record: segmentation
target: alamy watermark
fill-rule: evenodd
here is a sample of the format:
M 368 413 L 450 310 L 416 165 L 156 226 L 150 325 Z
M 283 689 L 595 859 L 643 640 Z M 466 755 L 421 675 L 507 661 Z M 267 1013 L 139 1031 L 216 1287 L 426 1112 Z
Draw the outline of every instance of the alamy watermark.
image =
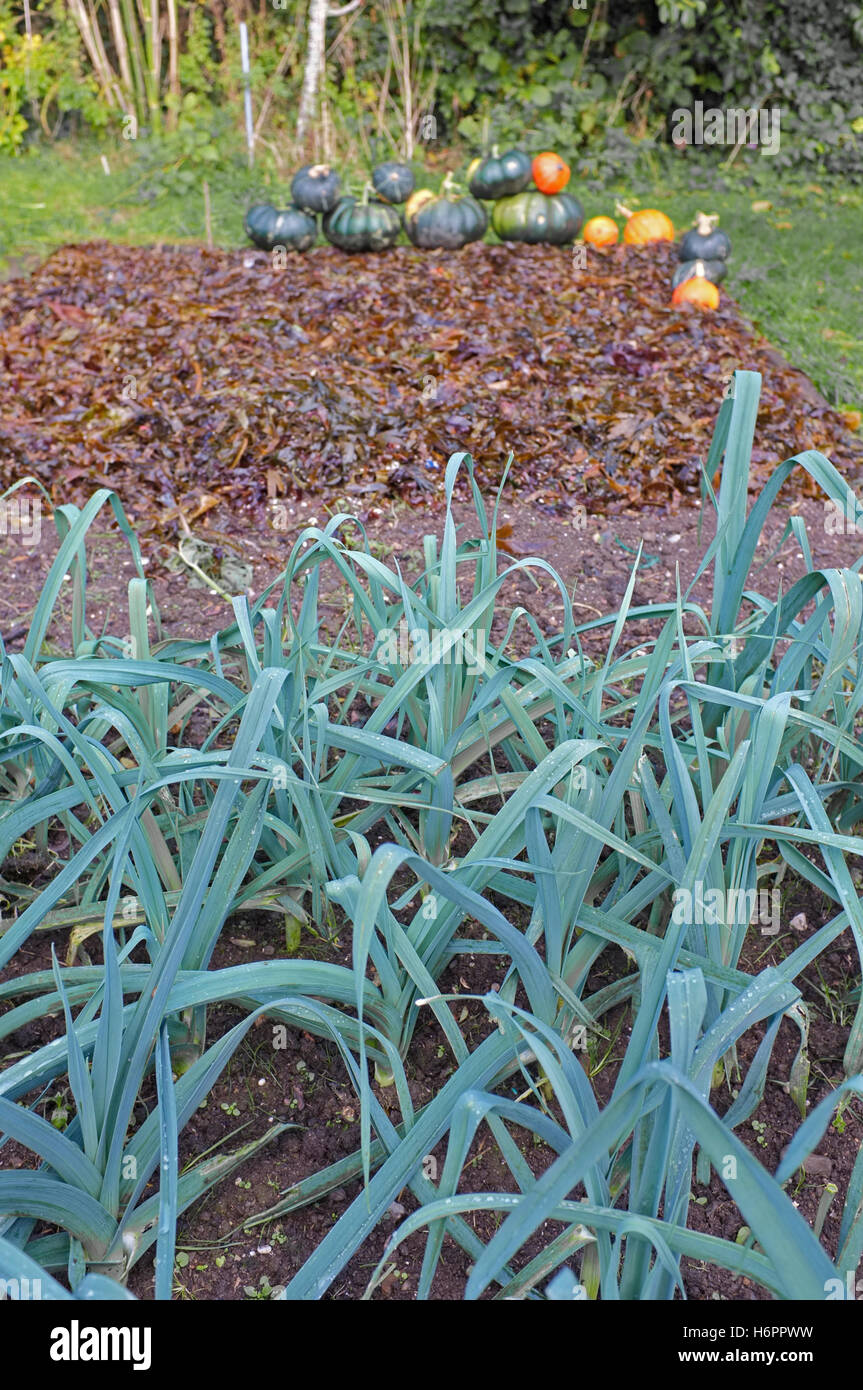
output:
M 696 101 L 692 110 L 677 108 L 672 113 L 671 142 L 680 147 L 687 145 L 715 145 L 760 147 L 763 155 L 776 155 L 780 148 L 781 109 L 777 107 L 761 108 L 706 107 L 702 101 Z
M 777 935 L 780 928 L 780 893 L 778 889 L 737 889 L 705 888 L 699 881 L 693 890 L 680 888 L 675 889 L 673 895 L 672 922 L 678 925 L 688 924 L 702 926 L 735 925 L 746 926 L 753 922 L 761 925 L 761 935 Z
M 844 1285 L 841 1278 L 828 1279 L 824 1284 L 825 1297 L 826 1301 L 853 1301 L 863 1298 L 863 1279 L 857 1280 L 855 1271 L 846 1271 Z
M 38 545 L 41 538 L 42 502 L 40 498 L 31 498 L 16 492 L 11 495 L 0 499 L 0 536 L 18 536 L 26 547 Z
M 22 1278 L 0 1278 L 0 1301 L 40 1301 L 43 1297 L 43 1289 L 41 1277 L 32 1278 L 24 1277 Z
M 50 1359 L 55 1362 L 92 1361 L 130 1362 L 134 1371 L 150 1369 L 152 1362 L 152 1329 L 148 1327 L 108 1326 L 81 1326 L 79 1319 L 72 1319 L 69 1327 L 59 1326 L 51 1331 Z
M 846 494 L 844 503 L 832 498 L 827 500 L 824 505 L 824 531 L 827 536 L 863 534 L 863 508 L 851 491 Z
M 405 667 L 418 662 L 425 664 L 464 665 L 469 675 L 480 675 L 485 668 L 486 634 L 483 629 L 450 632 L 445 628 L 432 635 L 424 628 L 409 629 L 407 623 L 401 622 L 398 629 L 382 628 L 378 634 L 377 659 L 388 664 Z M 435 650 L 439 653 L 435 662 Z M 446 642 L 448 635 L 453 640 Z

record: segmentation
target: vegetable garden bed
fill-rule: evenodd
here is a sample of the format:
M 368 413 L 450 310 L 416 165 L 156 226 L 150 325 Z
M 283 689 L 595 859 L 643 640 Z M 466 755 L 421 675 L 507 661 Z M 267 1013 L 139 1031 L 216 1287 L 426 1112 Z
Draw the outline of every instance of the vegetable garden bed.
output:
M 753 484 L 762 481 L 775 461 L 809 446 L 825 452 L 851 477 L 863 457 L 863 446 L 808 382 L 747 325 L 727 295 L 715 314 L 668 306 L 668 288 L 677 253 L 671 244 L 587 251 L 587 269 L 577 268 L 571 248 L 472 245 L 453 253 L 396 248 L 384 257 L 347 257 L 330 247 L 289 255 L 282 271 L 263 253 L 161 248 L 143 250 L 97 243 L 59 250 L 35 275 L 0 286 L 0 383 L 13 408 L 0 419 L 0 484 L 33 472 L 62 500 L 86 497 L 95 484 L 116 487 L 140 525 L 151 526 L 180 505 L 190 514 L 209 495 L 259 518 L 268 496 L 323 492 L 361 508 L 389 497 L 441 497 L 444 464 L 454 448 L 472 451 L 482 487 L 495 489 L 512 450 L 510 485 L 519 496 L 565 512 L 577 504 L 610 515 L 632 505 L 674 509 L 700 493 L 699 471 L 725 384 L 736 367 L 760 369 L 765 380 L 753 459 Z
M 226 507 L 264 534 L 266 502 L 295 510 L 280 576 L 205 632 L 164 632 L 136 542 L 110 494 L 54 512 L 60 537 L 20 650 L 6 651 L 0 691 L 0 967 L 0 1121 L 8 1139 L 0 1182 L 0 1276 L 39 1269 L 82 1294 L 198 1297 L 342 1297 L 531 1298 L 818 1297 L 856 1272 L 863 1244 L 861 944 L 859 658 L 862 616 L 852 476 L 861 451 L 840 420 L 726 305 L 708 319 L 664 304 L 671 250 L 593 252 L 584 271 L 563 251 L 477 246 L 450 257 L 394 251 L 384 271 L 317 250 L 278 273 L 257 254 L 69 249 L 0 295 L 0 347 L 20 406 L 3 427 L 9 477 L 40 477 L 58 501 L 109 483 L 160 538 Z M 600 625 L 543 558 L 529 560 L 503 507 L 593 511 L 591 544 L 637 549 L 632 502 L 679 515 L 702 488 L 716 516 L 678 589 L 668 544 L 659 592 L 641 595 L 635 572 Z M 298 529 L 307 493 L 382 515 L 386 497 L 439 499 L 411 575 L 336 522 Z M 129 544 L 127 608 L 96 623 L 84 558 L 97 517 L 110 500 Z M 776 891 L 776 933 L 730 915 L 712 924 L 675 898 L 707 883 L 718 892 Z M 756 574 L 780 496 L 792 496 L 793 581 Z M 823 493 L 852 522 L 826 568 L 811 555 L 799 500 L 823 527 Z M 718 404 L 737 354 L 769 369 L 769 386 L 737 370 L 732 398 Z M 409 618 L 426 636 L 425 656 L 391 642 Z M 492 499 L 510 449 L 516 455 L 506 498 Z

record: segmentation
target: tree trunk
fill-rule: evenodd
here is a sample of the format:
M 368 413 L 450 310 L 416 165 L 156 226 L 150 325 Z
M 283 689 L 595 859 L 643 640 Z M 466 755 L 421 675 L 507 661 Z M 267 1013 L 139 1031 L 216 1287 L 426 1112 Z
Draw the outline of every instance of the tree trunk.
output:
M 315 112 L 317 92 L 324 62 L 325 40 L 325 28 L 328 9 L 328 0 L 310 0 L 308 23 L 309 27 L 307 53 L 297 124 L 297 140 L 302 143 Z
M 176 0 L 167 0 L 169 53 L 168 74 L 169 87 L 172 103 L 169 114 L 168 125 L 170 129 L 176 128 L 178 120 L 178 114 L 181 101 L 181 87 L 179 75 L 179 32 Z
M 356 0 L 332 10 L 327 0 L 310 0 L 309 6 L 307 54 L 297 124 L 297 141 L 302 142 L 315 114 L 317 93 L 324 67 L 325 55 L 325 31 L 327 18 L 343 15 L 357 8 L 361 0 Z

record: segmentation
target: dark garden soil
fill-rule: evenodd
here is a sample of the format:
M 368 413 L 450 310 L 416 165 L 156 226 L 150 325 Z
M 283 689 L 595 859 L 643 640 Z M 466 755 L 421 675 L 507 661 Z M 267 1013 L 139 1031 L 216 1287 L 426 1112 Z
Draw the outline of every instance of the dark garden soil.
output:
M 563 602 L 548 574 L 520 563 L 537 556 L 557 569 L 573 597 L 576 621 L 587 622 L 619 607 L 639 545 L 644 548 L 633 603 L 668 601 L 690 582 L 713 531 L 713 515 L 698 509 L 697 459 L 705 457 L 725 372 L 756 366 L 766 374 L 755 461 L 762 480 L 776 462 L 805 447 L 821 448 L 853 478 L 863 449 L 809 384 L 748 328 L 729 299 L 711 319 L 666 308 L 670 250 L 591 256 L 588 271 L 574 272 L 569 252 L 486 246 L 424 259 L 405 249 L 371 265 L 317 250 L 278 276 L 260 254 L 95 246 L 59 251 L 33 276 L 0 287 L 0 483 L 36 474 L 57 503 L 84 500 L 99 482 L 115 487 L 140 528 L 165 637 L 205 637 L 232 617 L 224 597 L 198 582 L 176 550 L 186 524 L 203 544 L 201 564 L 230 590 L 226 557 L 256 595 L 277 577 L 301 528 L 346 507 L 359 513 L 377 555 L 398 558 L 408 576 L 422 569 L 422 535 L 441 531 L 441 467 L 453 449 L 471 449 L 487 497 L 511 448 L 517 458 L 497 529 L 502 564 L 518 565 L 501 594 L 501 607 L 521 603 L 547 634 L 559 630 Z M 255 1027 L 181 1137 L 181 1160 L 256 1138 L 275 1120 L 294 1125 L 186 1214 L 180 1225 L 176 1297 L 232 1300 L 289 1281 L 361 1188 L 355 1181 L 314 1204 L 245 1229 L 245 1224 L 280 1201 L 294 1183 L 358 1149 L 360 1111 L 335 1047 L 289 1029 L 285 1048 L 274 1048 L 270 1022 Z M 799 980 L 810 1013 L 811 1105 L 838 1083 L 860 966 L 848 931 Z M 816 566 L 851 565 L 863 551 L 863 536 L 827 534 L 823 506 L 801 473 L 772 517 L 751 586 L 773 597 L 808 568 L 796 539 L 782 535 L 791 514 L 804 518 Z M 45 514 L 39 538 L 0 534 L 0 628 L 9 651 L 20 651 L 58 541 Z M 863 1133 L 863 1109 L 856 1100 L 828 1130 L 792 1195 L 811 1224 L 827 1180 L 839 1187 L 822 1236 L 834 1253 L 845 1190 Z M 801 1119 L 785 1085 L 798 1045 L 798 1031 L 784 1021 L 774 1050 L 765 1098 L 738 1135 L 771 1172 Z M 126 584 L 134 572 L 125 543 L 103 512 L 88 544 L 88 620 L 94 631 L 128 632 Z M 752 972 L 784 957 L 831 915 L 824 899 L 788 876 L 778 937 L 750 936 L 741 965 Z M 285 954 L 285 937 L 270 913 L 230 919 L 212 961 L 215 967 Z M 406 1066 L 415 1105 L 431 1099 L 448 1076 L 452 1060 L 432 1014 L 423 1012 Z M 407 1192 L 330 1289 L 329 1298 L 357 1300 L 411 1196 Z M 692 1227 L 734 1240 L 743 1218 L 715 1173 L 708 1187 L 693 1186 Z M 611 1091 L 631 1018 L 624 1004 L 604 1019 L 611 1036 L 606 1050 L 580 1056 L 602 1101 Z M 462 1191 L 515 1190 L 487 1129 L 481 1131 L 463 1175 Z M 764 1299 L 765 1292 L 732 1275 L 683 1261 L 689 1298 Z M 441 981 L 447 992 L 481 996 L 503 978 L 494 957 L 461 956 Z M 413 1299 L 425 1243 L 420 1233 L 399 1248 L 376 1298 Z M 448 1238 L 432 1297 L 461 1298 L 468 1261 Z M 300 954 L 349 964 L 350 934 L 344 926 L 335 940 L 308 935 Z M 49 965 L 51 943 L 37 933 L 5 971 L 7 977 Z M 488 1033 L 488 1017 L 477 999 L 453 1009 L 471 1047 Z M 0 1059 L 46 1041 L 63 1027 L 56 1019 L 0 1043 Z M 70 600 L 62 595 L 48 639 L 56 653 L 68 653 Z M 613 948 L 595 966 L 588 990 L 608 984 L 626 965 Z M 151 1256 L 134 1269 L 129 1285 L 144 1299 L 154 1294 Z M 322 588 L 335 632 L 345 612 L 332 578 Z M 738 1047 L 743 1073 L 764 1033 L 755 1027 Z M 523 1149 L 536 1173 L 552 1160 L 525 1135 Z M 211 1013 L 212 1039 L 238 1020 L 236 1010 Z M 550 1222 L 520 1254 L 524 1263 L 556 1233 Z M 45 865 L 18 860 L 14 877 L 38 879 Z M 585 648 L 604 651 L 608 628 L 584 634 Z M 472 508 L 462 495 L 455 512 L 470 537 Z M 494 1231 L 493 1214 L 473 1219 L 486 1240 Z M 720 1112 L 731 1102 L 724 1084 L 712 1094 Z M 31 1159 L 6 1144 L 6 1165 Z M 516 640 L 522 651 L 534 640 L 525 624 Z M 395 1091 L 377 1089 L 382 1105 L 395 1107 Z M 121 395 L 126 377 L 134 378 L 137 396 Z M 626 641 L 657 631 L 646 621 Z M 709 582 L 701 579 L 695 596 L 709 600 Z M 98 961 L 98 937 L 86 944 Z
M 334 1045 L 289 1028 L 274 1046 L 275 1028 L 266 1018 L 252 1031 L 180 1138 L 180 1166 L 216 1148 L 228 1152 L 279 1122 L 294 1125 L 215 1188 L 180 1220 L 175 1297 L 196 1300 L 246 1299 L 265 1282 L 272 1289 L 291 1279 L 361 1189 L 360 1181 L 347 1183 L 312 1205 L 260 1220 L 302 1179 L 358 1150 L 359 1106 Z M 842 1056 L 854 1007 L 848 997 L 860 977 L 851 933 L 847 930 L 798 981 L 810 1013 L 810 1109 L 843 1079 Z M 863 1109 L 857 1100 L 842 1111 L 788 1189 L 803 1216 L 812 1224 L 827 1181 L 838 1188 L 821 1236 L 829 1252 L 835 1255 L 841 1210 L 863 1129 Z M 769 1171 L 774 1171 L 801 1118 L 787 1091 L 787 1080 L 799 1043 L 799 1032 L 784 1020 L 771 1059 L 766 1094 L 752 1117 L 735 1132 Z M 753 972 L 781 960 L 833 915 L 814 890 L 796 882 L 783 896 L 779 936 L 750 936 L 740 966 Z M 441 990 L 468 998 L 451 1006 L 468 1044 L 474 1048 L 491 1027 L 479 996 L 498 985 L 505 969 L 488 956 L 465 954 L 443 974 Z M 284 934 L 273 914 L 255 913 L 229 920 L 212 961 L 214 969 L 259 959 L 285 958 Z M 452 1073 L 452 1058 L 439 1027 L 428 1011 L 422 1012 L 406 1066 L 414 1106 L 427 1103 Z M 398 1220 L 417 1205 L 407 1190 L 330 1288 L 328 1299 L 360 1300 Z M 631 1024 L 630 1008 L 623 1004 L 602 1020 L 609 1038 L 579 1055 L 601 1104 L 609 1101 Z M 715 1172 L 706 1188 L 694 1181 L 689 1226 L 734 1241 L 744 1218 Z M 481 1129 L 467 1159 L 459 1189 L 463 1192 L 516 1191 L 516 1186 L 487 1130 Z M 689 1299 L 769 1299 L 765 1290 L 716 1267 L 683 1260 L 684 1285 Z M 371 1297 L 414 1299 L 425 1240 L 418 1232 L 396 1250 L 387 1276 Z M 470 1261 L 448 1237 L 431 1296 L 439 1301 L 461 1299 Z M 333 940 L 309 935 L 300 949 L 303 956 L 348 965 L 351 958 L 349 930 L 341 928 Z M 45 1043 L 64 1031 L 60 1019 L 19 1030 L 0 1046 L 0 1058 Z M 6 974 L 21 974 L 50 966 L 50 945 L 41 934 L 30 939 Z M 587 993 L 607 985 L 628 970 L 623 954 L 610 947 L 591 971 Z M 554 1155 L 525 1132 L 513 1130 L 534 1173 L 540 1174 Z M 129 1285 L 141 1299 L 153 1297 L 153 1260 L 150 1252 L 133 1269 Z M 208 1015 L 208 1041 L 214 1041 L 242 1016 L 224 1006 Z M 549 1221 L 519 1253 L 517 1268 L 536 1254 L 560 1229 Z M 737 1050 L 743 1076 L 764 1033 L 760 1025 L 745 1035 Z M 494 1214 L 481 1213 L 469 1220 L 483 1240 L 495 1233 Z M 393 1090 L 375 1086 L 375 1093 L 396 1124 L 400 1118 Z M 4 1150 L 5 1165 L 30 1164 L 30 1156 L 8 1144 Z M 721 1114 L 733 1098 L 724 1083 L 713 1090 L 712 1101 Z M 155 1098 L 152 1085 L 135 1110 L 140 1123 Z M 44 1108 L 49 1115 L 66 1094 L 60 1082 Z M 483 936 L 479 924 L 467 922 L 463 934 Z M 445 1142 L 432 1151 L 441 1166 L 445 1157 Z M 667 1054 L 665 1020 L 660 1029 L 662 1054 Z M 101 959 L 91 937 L 89 960 Z M 508 1087 L 514 1097 L 524 1086 Z
M 547 635 L 559 631 L 564 606 L 558 585 L 547 571 L 530 564 L 531 559 L 542 560 L 559 574 L 571 598 L 575 623 L 590 623 L 620 607 L 640 546 L 642 553 L 631 605 L 673 602 L 678 580 L 685 593 L 716 530 L 712 509 L 690 504 L 673 516 L 630 508 L 616 515 L 552 517 L 537 505 L 514 500 L 501 507 L 497 534 L 501 567 L 511 571 L 499 597 L 501 613 L 517 603 L 527 609 Z M 222 588 L 229 583 L 222 570 L 228 556 L 256 597 L 280 577 L 295 542 L 306 526 L 324 526 L 338 508 L 321 497 L 287 504 L 276 531 L 271 514 L 258 523 L 215 510 L 197 521 L 192 535 L 201 542 L 206 570 Z M 807 572 L 805 557 L 793 535 L 784 535 L 790 518 L 798 515 L 805 524 L 814 565 L 829 568 L 853 565 L 863 553 L 863 534 L 829 534 L 824 502 L 802 496 L 779 503 L 771 512 L 749 585 L 772 599 Z M 229 602 L 182 563 L 175 542 L 155 541 L 144 558 L 161 618 L 163 638 L 204 638 L 234 620 Z M 0 533 L 0 563 L 5 582 L 0 594 L 0 630 L 9 651 L 21 650 L 51 562 L 59 547 L 56 529 L 44 512 L 38 541 Z M 88 534 L 87 619 L 93 631 L 123 637 L 128 631 L 128 582 L 136 573 L 129 549 L 105 510 Z M 364 516 L 364 528 L 375 555 L 386 561 L 397 560 L 408 579 L 422 573 L 424 534 L 441 534 L 445 512 L 442 501 L 430 500 L 420 507 L 395 502 Z M 345 617 L 343 590 L 334 566 L 323 565 L 321 610 L 335 633 Z M 48 638 L 58 654 L 67 650 L 72 601 L 61 592 Z M 453 508 L 461 540 L 478 535 L 473 506 L 458 502 Z M 610 629 L 606 626 L 583 635 L 586 650 L 605 650 Z M 710 572 L 691 591 L 696 601 L 710 603 Z M 526 624 L 516 629 L 516 646 L 525 651 L 535 641 Z M 628 629 L 637 640 L 656 630 L 655 623 L 633 622 Z M 359 545 L 360 531 L 348 525 L 342 536 Z M 269 601 L 276 602 L 282 590 L 278 584 Z

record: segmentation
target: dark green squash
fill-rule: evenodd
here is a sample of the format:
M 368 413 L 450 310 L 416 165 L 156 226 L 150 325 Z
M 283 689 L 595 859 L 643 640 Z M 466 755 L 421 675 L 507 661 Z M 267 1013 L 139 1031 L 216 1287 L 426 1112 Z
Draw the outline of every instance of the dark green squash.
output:
M 414 245 L 423 249 L 458 249 L 469 242 L 483 239 L 488 223 L 487 216 L 481 204 L 468 194 L 459 191 L 448 173 L 438 195 L 427 189 L 420 189 L 412 195 L 405 206 L 405 227 L 408 237 Z
M 562 245 L 573 241 L 581 228 L 583 220 L 583 209 L 575 196 L 565 192 L 549 195 L 538 192 L 525 192 L 496 202 L 492 216 L 492 226 L 501 240 L 537 244 L 542 243 Z
M 700 212 L 696 216 L 693 227 L 684 235 L 679 247 L 679 257 L 682 262 L 689 262 L 698 259 L 707 261 L 724 260 L 731 254 L 731 244 L 727 234 L 716 226 L 719 218 L 715 215 L 708 216 Z
M 468 186 L 470 194 L 478 199 L 495 200 L 516 194 L 524 190 L 531 181 L 531 157 L 522 151 L 514 149 L 500 156 L 496 145 L 488 157 L 474 160 L 468 170 Z
M 276 216 L 276 208 L 270 204 L 258 204 L 249 208 L 244 217 L 244 232 L 254 244 L 262 249 L 267 249 L 266 237 Z
M 256 205 L 247 212 L 244 222 L 245 230 L 256 246 L 268 251 L 279 245 L 293 250 L 304 251 L 314 244 L 317 237 L 317 223 L 316 218 L 293 204 L 281 211 L 270 205 Z
M 392 204 L 403 204 L 414 191 L 415 183 L 413 172 L 408 165 L 393 160 L 377 166 L 372 172 L 372 184 L 379 198 L 384 202 Z
M 341 183 L 338 175 L 328 165 L 305 165 L 294 175 L 291 185 L 291 195 L 295 204 L 304 210 L 316 213 L 327 213 L 334 208 L 341 194 Z
M 375 252 L 389 248 L 397 239 L 401 230 L 401 220 L 395 208 L 381 201 L 368 199 L 368 188 L 363 199 L 347 195 L 341 198 L 335 208 L 324 217 L 322 226 L 325 237 L 334 245 L 347 252 Z
M 275 222 L 270 231 L 270 247 L 284 246 L 288 249 L 304 251 L 311 247 L 317 239 L 318 225 L 315 216 L 295 205 L 289 205 L 286 209 L 278 210 Z
M 682 282 L 695 277 L 702 277 L 717 285 L 724 279 L 727 272 L 726 261 L 719 259 L 704 260 L 696 258 L 678 264 L 672 277 L 672 289 L 676 288 Z

